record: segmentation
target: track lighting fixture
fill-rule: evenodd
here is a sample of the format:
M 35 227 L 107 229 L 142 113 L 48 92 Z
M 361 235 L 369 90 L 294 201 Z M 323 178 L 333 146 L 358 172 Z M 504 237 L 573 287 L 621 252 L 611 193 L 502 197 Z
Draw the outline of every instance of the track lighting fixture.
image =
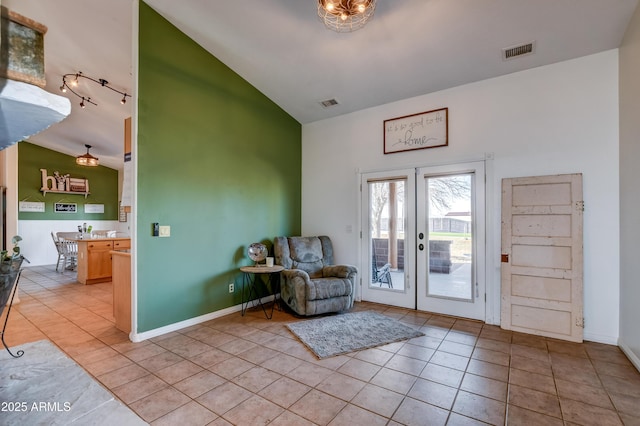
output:
M 132 96 L 125 92 L 116 89 L 109 85 L 109 82 L 103 78 L 97 79 L 84 75 L 81 71 L 75 73 L 71 73 L 63 75 L 62 84 L 60 87 L 61 92 L 66 93 L 67 89 L 72 93 L 81 99 L 80 105 L 83 109 L 86 105 L 85 102 L 90 103 L 97 106 L 97 103 L 93 102 L 90 97 L 84 96 L 76 92 L 73 88 L 77 88 L 79 82 L 79 78 L 83 78 L 98 84 L 111 90 L 121 95 L 122 95 L 121 104 L 126 104 L 126 98 Z

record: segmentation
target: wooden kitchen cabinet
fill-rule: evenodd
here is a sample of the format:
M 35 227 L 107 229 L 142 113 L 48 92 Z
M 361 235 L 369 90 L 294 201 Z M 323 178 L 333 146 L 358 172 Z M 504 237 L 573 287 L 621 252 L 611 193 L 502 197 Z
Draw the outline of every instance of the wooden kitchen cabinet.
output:
M 85 284 L 91 284 L 111 281 L 112 277 L 112 262 L 111 251 L 115 249 L 120 250 L 130 248 L 130 238 L 120 238 L 106 239 L 100 238 L 98 239 L 80 239 L 76 240 L 78 244 L 77 273 L 77 278 L 80 283 Z

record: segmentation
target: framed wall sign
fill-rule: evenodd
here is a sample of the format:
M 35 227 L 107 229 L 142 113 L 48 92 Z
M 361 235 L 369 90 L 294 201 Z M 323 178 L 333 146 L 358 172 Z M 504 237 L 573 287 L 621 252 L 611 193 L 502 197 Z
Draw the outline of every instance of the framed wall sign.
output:
M 396 118 L 390 119 L 384 121 L 384 154 L 413 150 L 440 147 L 448 145 L 448 107 L 439 109 Z
M 77 203 L 54 203 L 54 212 L 59 213 L 77 213 Z
M 104 213 L 104 204 L 85 204 L 84 207 L 84 212 L 87 213 Z
M 45 203 L 43 202 L 38 202 L 20 201 L 19 204 L 19 212 L 45 212 Z

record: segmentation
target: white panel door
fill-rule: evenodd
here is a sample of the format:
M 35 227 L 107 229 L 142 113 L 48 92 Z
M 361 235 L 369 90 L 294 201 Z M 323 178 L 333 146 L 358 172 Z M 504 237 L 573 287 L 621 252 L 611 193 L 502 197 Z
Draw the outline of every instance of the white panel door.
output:
M 577 342 L 583 341 L 583 217 L 582 174 L 561 175 L 505 179 L 502 183 L 502 209 L 501 326 L 506 329 Z

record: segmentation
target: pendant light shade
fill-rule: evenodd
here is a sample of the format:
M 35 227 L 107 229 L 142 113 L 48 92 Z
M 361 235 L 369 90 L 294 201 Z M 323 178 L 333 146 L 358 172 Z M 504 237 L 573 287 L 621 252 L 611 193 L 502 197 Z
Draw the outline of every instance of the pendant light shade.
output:
M 87 153 L 76 157 L 76 163 L 77 165 L 86 166 L 98 166 L 99 164 L 99 159 L 96 157 L 92 156 L 89 152 L 91 145 L 85 144 L 85 146 L 87 149 Z

